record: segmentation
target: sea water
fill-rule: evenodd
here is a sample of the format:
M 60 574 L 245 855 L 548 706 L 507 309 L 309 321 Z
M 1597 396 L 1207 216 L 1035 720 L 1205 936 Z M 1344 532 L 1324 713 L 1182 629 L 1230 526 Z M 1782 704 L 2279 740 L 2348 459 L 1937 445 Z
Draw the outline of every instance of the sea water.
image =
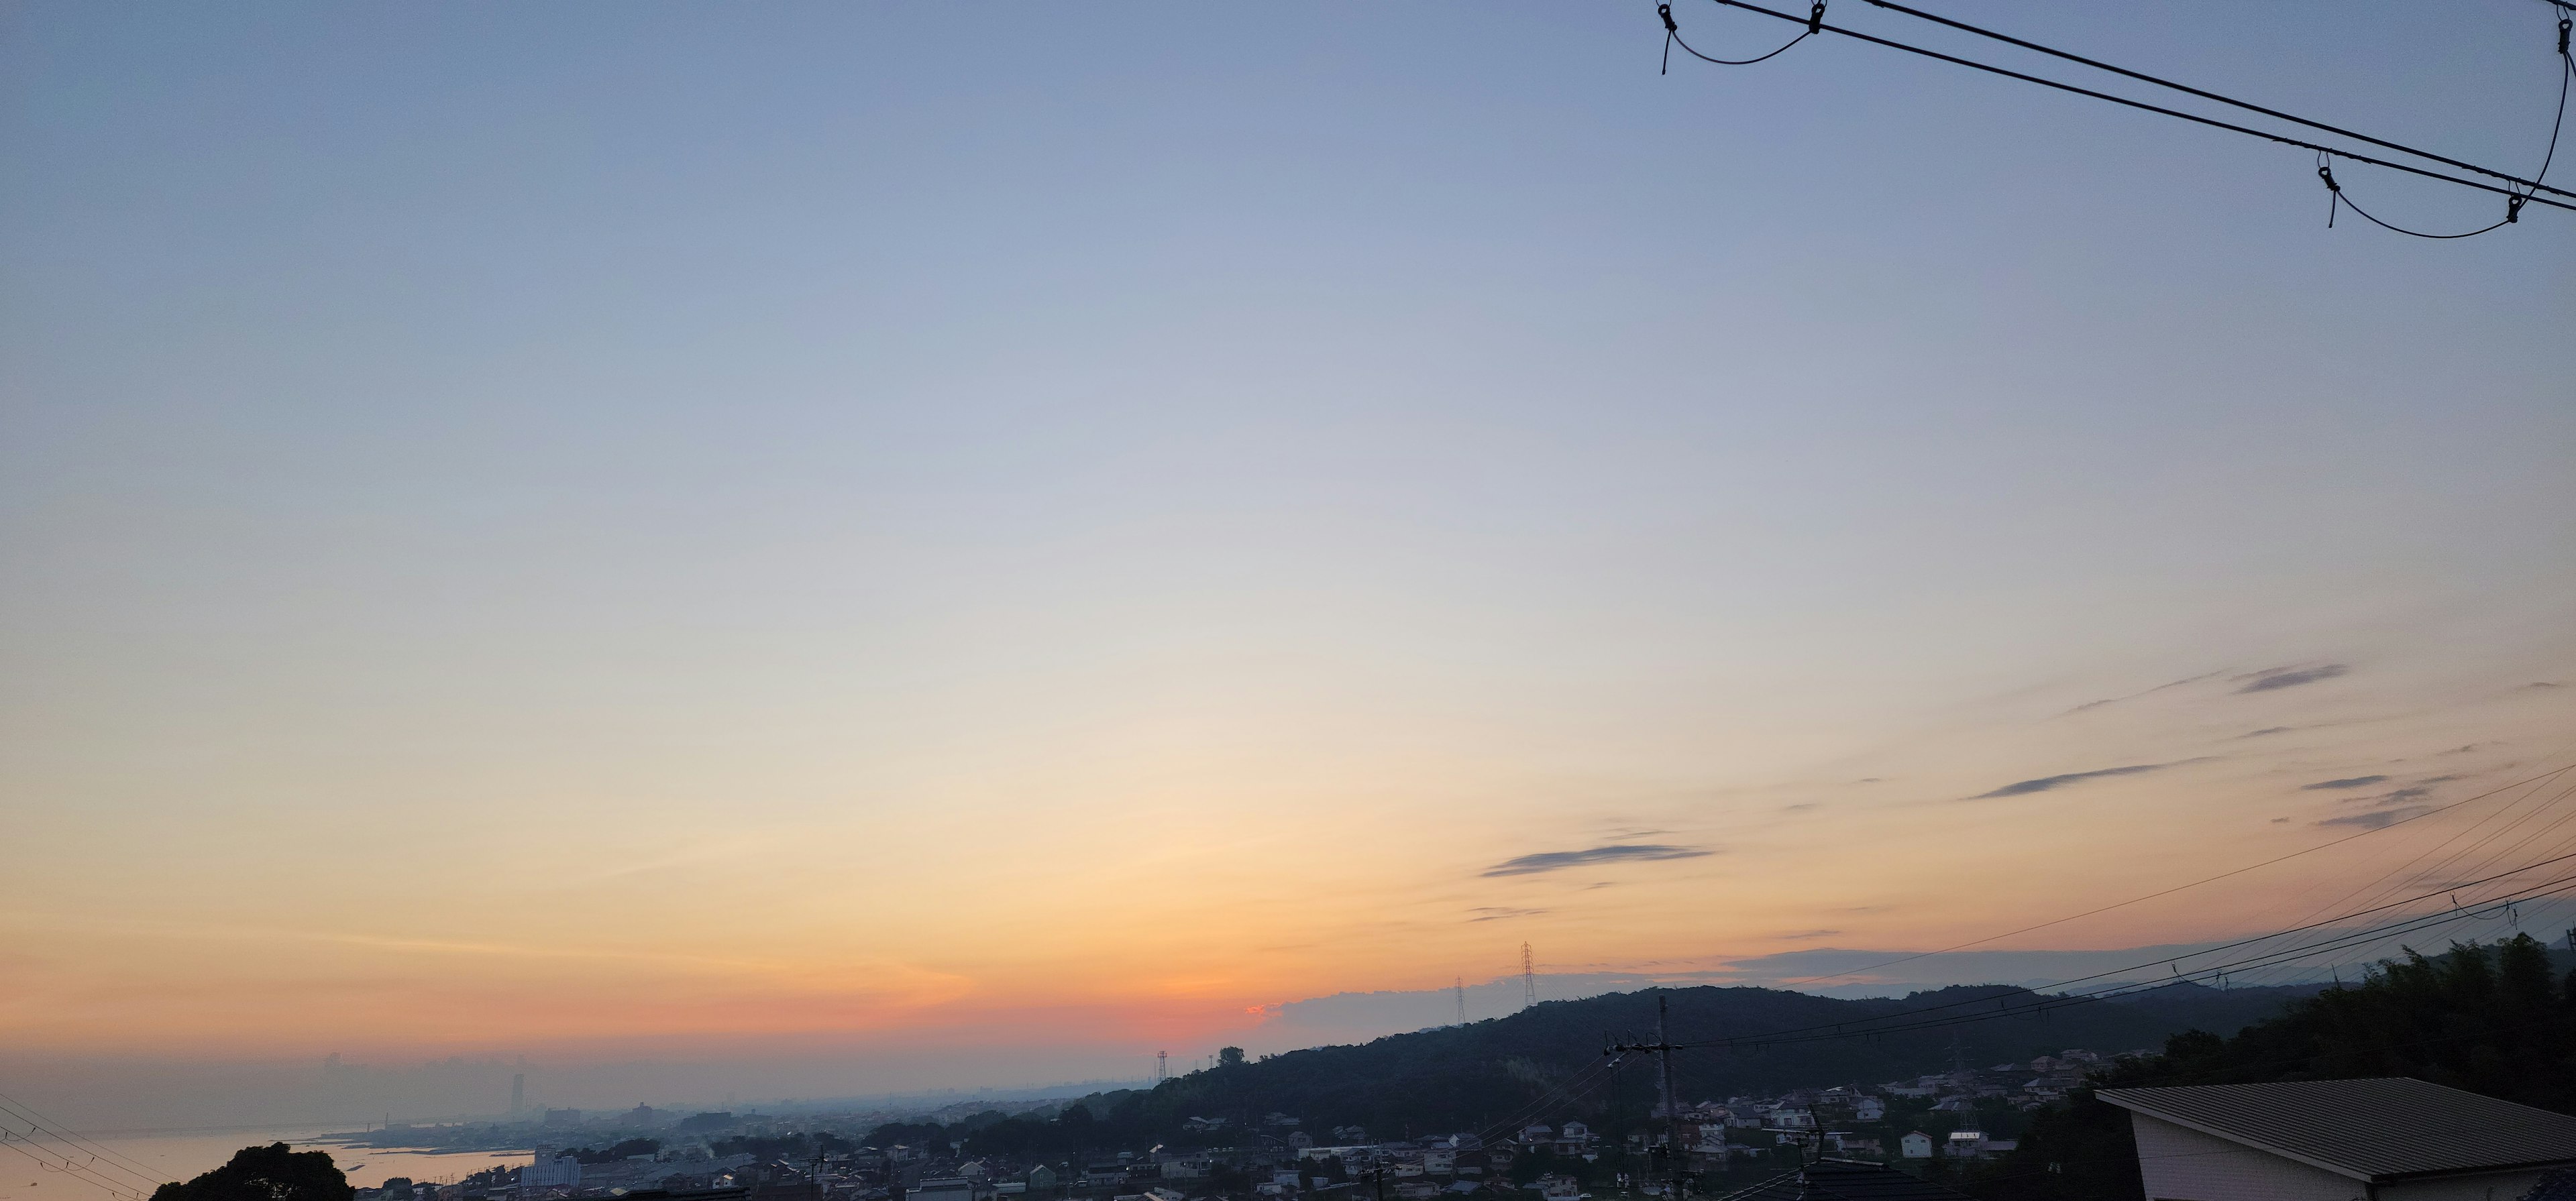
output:
M 222 1165 L 243 1147 L 285 1141 L 298 1150 L 328 1151 L 354 1187 L 377 1187 L 388 1177 L 403 1176 L 417 1181 L 446 1183 L 495 1165 L 528 1163 L 530 1150 L 450 1152 L 347 1146 L 324 1140 L 340 1126 L 293 1129 L 86 1134 L 81 1138 L 80 1159 L 90 1170 L 85 1173 L 52 1172 L 26 1156 L 0 1155 L 0 1201 L 114 1201 L 130 1192 L 148 1197 L 153 1184 L 183 1181 Z M 65 1149 L 59 1141 L 21 1146 L 49 1153 Z M 114 1186 L 87 1178 L 92 1174 L 113 1182 Z

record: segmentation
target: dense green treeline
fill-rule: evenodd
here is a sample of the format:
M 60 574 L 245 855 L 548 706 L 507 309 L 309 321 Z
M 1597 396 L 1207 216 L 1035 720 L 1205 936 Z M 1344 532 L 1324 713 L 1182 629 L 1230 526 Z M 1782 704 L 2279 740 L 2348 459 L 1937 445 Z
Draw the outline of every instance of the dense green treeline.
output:
M 2492 946 L 2459 946 L 2432 958 L 2413 952 L 2376 966 L 2357 984 L 2330 988 L 2226 1039 L 2198 1029 L 2173 1035 L 2160 1055 L 2124 1061 L 2097 1078 L 2097 1087 L 2136 1087 L 2394 1076 L 2412 1077 L 2565 1113 L 2576 1113 L 2576 970 L 2558 979 L 2546 947 L 2526 934 Z M 2137 1201 L 2142 1191 L 2125 1112 L 2097 1099 L 2089 1088 L 2038 1114 L 2016 1153 L 1992 1167 L 1969 1171 L 1968 1188 L 1991 1201 Z

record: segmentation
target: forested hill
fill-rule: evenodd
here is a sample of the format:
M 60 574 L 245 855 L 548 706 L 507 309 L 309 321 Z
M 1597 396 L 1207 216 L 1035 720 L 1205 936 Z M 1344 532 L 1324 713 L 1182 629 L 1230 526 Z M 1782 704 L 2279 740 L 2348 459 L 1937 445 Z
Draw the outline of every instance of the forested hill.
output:
M 2025 989 L 1996 986 L 1950 988 L 1897 999 L 1838 999 L 1770 989 L 1706 987 L 1643 991 L 1537 1005 L 1508 1017 L 1382 1038 L 1365 1044 L 1303 1050 L 1188 1074 L 1148 1090 L 1091 1098 L 1094 1118 L 1142 1138 L 1180 1138 L 1180 1122 L 1189 1116 L 1226 1117 L 1232 1130 L 1273 1111 L 1295 1116 L 1320 1139 L 1334 1125 L 1357 1124 L 1377 1135 L 1475 1130 L 1505 1118 L 1601 1061 L 1605 1031 L 1652 1035 L 1659 996 L 1669 1002 L 1671 1036 L 1681 1042 L 1864 1022 L 1931 1005 L 1951 1006 L 1942 1015 L 2007 1015 L 1943 1027 L 1747 1050 L 1693 1050 L 1676 1056 L 1680 1092 L 1691 1101 L 1839 1083 L 1876 1083 L 1949 1069 L 1954 1051 L 1974 1068 L 2077 1048 L 2107 1053 L 2161 1046 L 2168 1036 L 2191 1028 L 2227 1034 L 2274 1015 L 2311 988 L 2220 991 L 2186 984 L 2152 990 L 2129 999 L 2059 1007 L 2043 1014 L 2014 1013 L 2044 998 Z M 1641 1112 L 1651 1084 L 1647 1071 L 1629 1070 L 1617 1087 L 1595 1087 L 1552 1108 L 1546 1120 Z

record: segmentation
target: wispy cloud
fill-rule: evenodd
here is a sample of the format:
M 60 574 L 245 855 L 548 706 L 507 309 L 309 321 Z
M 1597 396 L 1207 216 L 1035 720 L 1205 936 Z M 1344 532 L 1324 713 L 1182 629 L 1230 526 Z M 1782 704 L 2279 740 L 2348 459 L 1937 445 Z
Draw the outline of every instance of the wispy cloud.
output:
M 2083 712 L 2109 705 L 2142 698 L 2160 692 L 2212 678 L 2221 673 L 2214 671 L 2170 682 L 2135 693 L 2097 700 L 2078 705 L 2067 711 L 2065 715 Z
M 1793 940 L 1801 940 L 1833 936 L 1843 933 L 1838 929 L 1819 929 L 1772 936 L 1776 940 L 1788 941 Z
M 2391 778 L 2385 775 L 2369 775 L 2336 779 L 2317 782 L 2302 786 L 2302 790 L 2341 790 L 2365 787 L 2383 782 Z
M 1512 919 L 1545 914 L 1550 910 L 1542 909 L 1500 907 L 1475 907 L 1468 911 L 1480 915 L 1468 919 L 1470 923 Z
M 1573 867 L 1607 863 L 1670 860 L 1704 857 L 1715 853 L 1706 849 L 1660 844 L 1624 844 L 1596 847 L 1583 850 L 1534 853 L 1507 860 L 1480 873 L 1484 878 L 1544 873 Z
M 2292 731 L 2295 727 L 2279 726 L 2255 730 L 2239 736 L 2239 739 L 2247 739 L 2268 736 Z
M 2034 794 L 2093 779 L 2140 774 L 2159 770 L 2176 765 L 2168 763 L 2132 765 L 2036 778 L 2014 782 L 1967 799 L 1989 799 Z
M 2233 677 L 2232 681 L 2242 683 L 2235 691 L 2240 694 L 2268 691 L 2304 685 L 2341 676 L 2349 672 L 2349 666 L 2338 663 L 2329 663 L 2310 667 L 2279 667 Z

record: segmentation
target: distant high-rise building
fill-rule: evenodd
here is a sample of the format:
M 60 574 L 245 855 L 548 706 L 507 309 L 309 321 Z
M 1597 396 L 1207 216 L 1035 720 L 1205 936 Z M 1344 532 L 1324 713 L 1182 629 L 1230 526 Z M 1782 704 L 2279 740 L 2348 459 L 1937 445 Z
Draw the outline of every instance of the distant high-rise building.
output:
M 514 1074 L 509 1105 L 509 1113 L 514 1116 L 523 1112 L 525 1096 L 525 1073 Z

